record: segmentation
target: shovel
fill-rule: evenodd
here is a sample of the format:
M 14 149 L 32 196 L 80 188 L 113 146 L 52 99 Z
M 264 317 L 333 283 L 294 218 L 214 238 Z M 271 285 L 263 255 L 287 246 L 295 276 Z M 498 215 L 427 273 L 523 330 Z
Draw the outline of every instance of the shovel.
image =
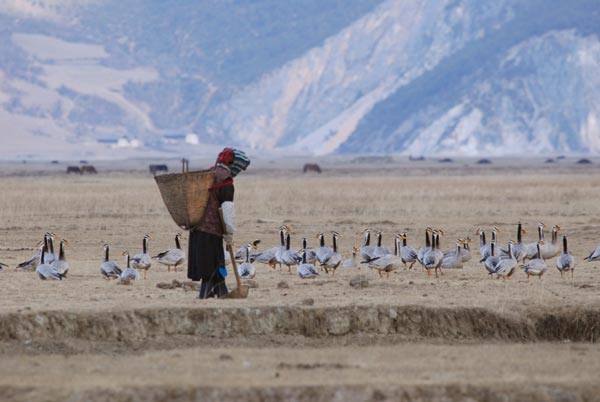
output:
M 248 297 L 249 289 L 249 285 L 243 285 L 237 269 L 237 266 L 234 253 L 231 244 L 227 244 L 226 248 L 229 253 L 237 285 L 237 288 L 231 291 L 226 295 L 221 298 L 238 299 L 244 299 Z M 226 228 L 224 222 L 222 209 L 219 207 L 219 214 L 222 227 L 225 234 L 226 232 Z

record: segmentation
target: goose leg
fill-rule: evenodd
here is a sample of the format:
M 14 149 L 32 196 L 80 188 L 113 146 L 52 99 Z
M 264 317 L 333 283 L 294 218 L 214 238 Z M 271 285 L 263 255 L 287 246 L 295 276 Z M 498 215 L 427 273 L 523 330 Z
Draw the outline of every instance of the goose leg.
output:
M 144 270 L 144 280 L 148 279 L 147 278 L 147 270 Z
M 379 271 L 377 271 L 380 277 L 383 278 L 381 271 L 377 270 Z

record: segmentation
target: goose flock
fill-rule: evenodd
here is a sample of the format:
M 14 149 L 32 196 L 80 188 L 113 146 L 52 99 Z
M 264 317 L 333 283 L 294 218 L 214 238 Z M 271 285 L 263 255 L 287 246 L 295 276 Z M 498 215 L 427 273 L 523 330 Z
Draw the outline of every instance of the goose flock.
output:
M 363 244 L 359 247 L 353 245 L 350 258 L 344 259 L 339 250 L 340 233 L 331 232 L 331 247 L 326 245 L 326 235 L 321 232 L 315 235 L 319 245 L 316 249 L 308 247 L 308 237 L 301 237 L 302 246 L 298 250 L 292 247 L 292 229 L 284 224 L 278 228 L 279 245 L 262 251 L 257 250 L 262 240 L 257 239 L 238 249 L 235 254 L 238 272 L 243 279 L 253 279 L 257 273 L 255 263 L 263 264 L 273 269 L 287 267 L 287 272 L 291 274 L 294 267 L 298 276 L 303 279 L 317 277 L 323 273 L 335 277 L 337 268 L 375 270 L 381 278 L 389 278 L 391 273 L 400 269 L 411 270 L 417 263 L 427 275 L 441 276 L 448 269 L 461 269 L 473 256 L 470 246 L 472 240 L 468 237 L 456 239 L 451 249 L 443 251 L 440 243 L 444 230 L 426 226 L 424 244 L 417 250 L 408 244 L 408 236 L 406 232 L 395 234 L 393 250 L 383 245 L 383 233 L 375 230 L 376 243 L 371 245 L 371 229 L 364 230 Z M 528 279 L 533 276 L 540 278 L 548 271 L 548 260 L 557 257 L 555 265 L 561 276 L 569 273 L 574 276 L 575 259 L 568 249 L 568 239 L 566 234 L 562 234 L 562 248 L 559 233 L 563 230 L 559 224 L 551 227 L 551 241 L 545 241 L 546 224 L 540 222 L 537 226 L 537 241 L 525 243 L 522 236 L 527 233 L 520 222 L 516 228 L 516 241 L 509 240 L 505 249 L 499 246 L 498 235 L 501 231 L 496 227 L 491 228 L 491 240 L 487 243 L 485 230 L 479 227 L 475 233 L 479 238 L 479 261 L 489 276 L 506 279 L 511 278 L 520 268 Z M 166 266 L 168 271 L 175 271 L 185 263 L 186 255 L 181 246 L 181 232 L 175 235 L 175 247 L 163 251 L 153 256 L 149 255 L 149 241 L 153 239 L 147 233 L 142 239 L 142 251 L 132 256 L 128 251 L 121 252 L 125 259 L 125 269 L 110 259 L 110 244 L 103 244 L 104 257 L 98 270 L 104 279 L 139 280 L 141 270 L 145 280 L 153 262 Z M 34 271 L 41 280 L 66 280 L 69 270 L 69 265 L 64 248 L 70 244 L 66 239 L 60 239 L 55 253 L 56 234 L 47 232 L 38 244 L 38 251 L 32 257 L 16 266 L 16 270 Z M 600 246 L 583 259 L 588 262 L 600 260 Z M 231 263 L 226 252 L 226 265 Z M 8 265 L 0 263 L 0 271 Z
M 473 256 L 470 246 L 472 241 L 469 237 L 456 239 L 452 249 L 445 251 L 441 250 L 440 241 L 445 231 L 429 227 L 425 228 L 425 243 L 417 250 L 407 244 L 408 236 L 406 232 L 399 233 L 394 236 L 394 251 L 382 244 L 382 232 L 375 230 L 376 244 L 371 244 L 371 229 L 364 230 L 364 240 L 361 247 L 352 247 L 352 257 L 344 260 L 338 250 L 338 239 L 342 236 L 337 232 L 332 232 L 332 248 L 325 244 L 325 236 L 322 232 L 316 235 L 320 246 L 315 249 L 307 247 L 307 237 L 302 237 L 302 246 L 298 251 L 291 249 L 291 229 L 285 225 L 279 228 L 280 245 L 261 252 L 256 251 L 258 242 L 249 243 L 243 250 L 247 250 L 244 263 L 245 268 L 253 263 L 261 263 L 273 268 L 285 266 L 290 274 L 292 266 L 297 266 L 297 274 L 302 278 L 315 278 L 323 272 L 334 277 L 337 267 L 375 270 L 382 277 L 389 278 L 390 273 L 400 268 L 411 270 L 417 262 L 427 274 L 439 277 L 447 269 L 461 269 Z M 499 247 L 498 238 L 499 229 L 495 227 L 491 228 L 491 241 L 487 243 L 485 231 L 482 227 L 475 232 L 479 237 L 480 262 L 489 275 L 496 278 L 510 279 L 519 267 L 528 278 L 534 276 L 541 278 L 548 269 L 547 261 L 557 256 L 556 267 L 562 276 L 567 272 L 574 276 L 575 259 L 568 249 L 566 233 L 562 237 L 562 254 L 559 233 L 563 229 L 558 225 L 552 226 L 550 243 L 545 240 L 545 224 L 539 223 L 537 227 L 538 240 L 528 243 L 523 242 L 523 235 L 527 233 L 522 224 L 517 223 L 516 241 L 508 240 L 506 248 Z M 600 246 L 583 260 L 592 261 L 600 260 Z
M 175 238 L 175 247 L 166 250 L 151 257 L 148 251 L 148 246 L 151 236 L 147 234 L 142 238 L 142 252 L 131 257 L 128 251 L 121 253 L 125 258 L 125 270 L 118 263 L 110 259 L 110 244 L 103 244 L 104 258 L 99 267 L 100 273 L 105 279 L 136 280 L 140 278 L 139 270 L 144 271 L 144 279 L 148 278 L 147 273 L 154 261 L 166 266 L 170 272 L 172 266 L 175 270 L 185 262 L 185 253 L 181 246 L 181 233 L 176 233 Z M 65 252 L 65 245 L 70 245 L 66 239 L 60 239 L 59 244 L 59 251 L 55 254 L 54 247 L 56 237 L 55 233 L 47 232 L 38 244 L 39 251 L 27 260 L 17 265 L 15 269 L 21 271 L 34 271 L 41 280 L 62 280 L 67 278 L 69 267 Z M 1 264 L 0 269 L 5 265 Z

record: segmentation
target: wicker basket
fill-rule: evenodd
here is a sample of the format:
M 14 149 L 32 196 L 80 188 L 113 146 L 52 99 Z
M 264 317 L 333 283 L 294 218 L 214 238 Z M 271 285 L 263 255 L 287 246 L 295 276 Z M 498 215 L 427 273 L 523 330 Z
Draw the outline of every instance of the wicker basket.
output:
M 186 230 L 192 229 L 198 225 L 204 213 L 207 204 L 211 186 L 213 185 L 214 175 L 214 171 L 194 171 L 196 172 L 175 173 L 156 176 L 155 179 L 166 207 L 177 225 Z

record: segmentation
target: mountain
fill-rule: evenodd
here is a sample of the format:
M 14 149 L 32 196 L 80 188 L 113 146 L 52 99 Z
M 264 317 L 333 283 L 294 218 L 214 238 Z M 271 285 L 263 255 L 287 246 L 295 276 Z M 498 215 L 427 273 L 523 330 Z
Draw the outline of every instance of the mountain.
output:
M 0 3 L 0 108 L 0 158 L 106 158 L 132 156 L 163 156 L 212 152 L 227 143 L 255 152 L 312 154 L 401 152 L 414 154 L 499 155 L 558 152 L 595 153 L 600 151 L 600 41 L 600 7 L 596 0 L 498 0 L 490 3 L 477 0 L 328 0 L 279 1 L 193 0 L 25 0 Z

